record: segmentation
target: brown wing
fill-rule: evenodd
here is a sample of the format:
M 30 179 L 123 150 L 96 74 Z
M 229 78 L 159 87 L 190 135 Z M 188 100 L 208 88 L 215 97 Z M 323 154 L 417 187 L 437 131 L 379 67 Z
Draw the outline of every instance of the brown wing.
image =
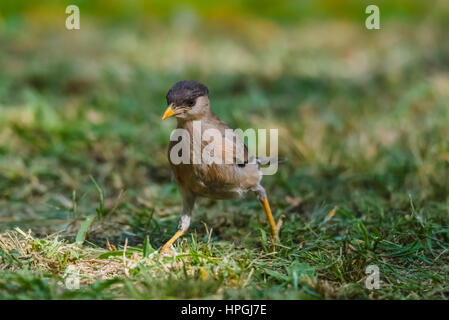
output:
M 249 157 L 249 152 L 247 147 L 241 139 L 234 134 L 230 136 L 224 136 L 222 146 L 223 153 L 222 154 L 222 159 L 227 159 L 226 157 L 232 158 L 232 163 L 238 165 L 243 166 L 248 163 Z

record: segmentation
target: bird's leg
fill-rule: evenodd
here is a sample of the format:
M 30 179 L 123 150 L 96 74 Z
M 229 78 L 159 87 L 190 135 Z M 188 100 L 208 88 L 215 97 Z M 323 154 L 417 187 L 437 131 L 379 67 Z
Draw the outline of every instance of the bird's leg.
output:
M 278 237 L 278 232 L 276 228 L 276 226 L 267 197 L 266 197 L 262 200 L 262 204 L 266 213 L 267 218 L 270 225 L 272 238 L 276 241 L 279 240 Z
M 179 220 L 178 230 L 173 236 L 173 237 L 164 244 L 159 252 L 163 255 L 168 255 L 170 250 L 170 246 L 180 237 L 185 234 L 189 227 L 191 218 L 191 214 L 194 206 L 195 201 L 195 197 L 191 193 L 185 192 L 181 192 L 183 199 L 183 210 L 180 221 Z
M 278 230 L 277 232 L 275 221 L 273 216 L 271 210 L 265 190 L 262 186 L 259 185 L 258 190 L 257 188 L 256 193 L 265 211 L 271 230 L 272 239 L 275 241 L 279 241 L 278 234 Z

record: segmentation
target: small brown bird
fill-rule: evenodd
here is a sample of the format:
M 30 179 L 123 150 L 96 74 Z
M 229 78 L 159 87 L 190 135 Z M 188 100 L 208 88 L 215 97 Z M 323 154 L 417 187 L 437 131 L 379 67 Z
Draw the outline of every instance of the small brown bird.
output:
M 188 163 L 179 163 L 175 164 L 170 154 L 178 141 L 170 141 L 168 153 L 171 166 L 183 200 L 183 209 L 177 232 L 161 249 L 161 254 L 167 254 L 171 245 L 186 232 L 190 224 L 192 212 L 196 198 L 201 197 L 216 199 L 227 199 L 241 196 L 248 191 L 255 192 L 264 209 L 271 228 L 271 233 L 273 240 L 278 240 L 278 234 L 265 190 L 260 183 L 262 175 L 259 169 L 260 162 L 257 158 L 250 156 L 247 148 L 243 141 L 235 136 L 225 135 L 225 130 L 230 128 L 210 111 L 209 90 L 205 85 L 194 81 L 179 81 L 168 92 L 166 97 L 168 106 L 162 118 L 164 120 L 175 115 L 177 119 L 177 128 L 186 130 L 189 134 L 189 147 L 192 147 L 195 134 L 195 122 L 200 124 L 201 135 L 208 129 L 217 129 L 221 134 L 221 140 L 218 147 L 223 153 L 230 152 L 233 159 L 232 163 L 198 163 L 193 160 L 195 151 L 190 152 Z M 217 141 L 200 141 L 202 151 L 208 143 L 218 143 Z M 242 148 L 243 154 L 235 151 L 238 147 Z

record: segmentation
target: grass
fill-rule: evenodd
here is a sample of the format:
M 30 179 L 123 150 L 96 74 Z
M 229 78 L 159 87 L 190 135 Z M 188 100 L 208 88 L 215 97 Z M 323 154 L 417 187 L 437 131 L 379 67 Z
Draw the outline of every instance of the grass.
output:
M 284 26 L 245 16 L 244 32 L 213 25 L 207 31 L 196 25 L 181 31 L 174 26 L 133 23 L 115 26 L 85 18 L 80 32 L 66 32 L 49 10 L 22 19 L 5 18 L 0 29 L 0 242 L 0 297 L 6 299 L 347 299 L 449 299 L 449 141 L 449 78 L 448 41 L 444 18 L 415 23 L 387 21 L 378 32 L 366 31 L 357 21 L 329 20 Z M 282 220 L 278 250 L 272 252 L 267 222 L 256 198 L 226 201 L 201 200 L 194 213 L 191 229 L 175 246 L 176 257 L 162 258 L 156 250 L 175 232 L 181 208 L 181 198 L 171 177 L 166 156 L 168 137 L 175 124 L 171 120 L 161 121 L 166 91 L 176 80 L 195 78 L 209 85 L 213 110 L 233 128 L 280 128 L 280 154 L 288 159 L 275 176 L 263 177 L 276 220 Z M 377 264 L 380 271 L 380 290 L 370 290 L 365 287 L 366 267 Z M 65 284 L 72 271 L 80 274 L 80 289 L 70 291 Z M 438 11 L 443 18 L 448 7 L 440 2 Z

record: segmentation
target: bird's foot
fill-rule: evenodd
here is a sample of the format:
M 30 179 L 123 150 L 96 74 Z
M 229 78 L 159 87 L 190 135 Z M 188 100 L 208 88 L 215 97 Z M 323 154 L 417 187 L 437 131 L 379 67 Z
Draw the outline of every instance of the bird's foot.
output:
M 175 241 L 187 231 L 185 230 L 178 230 L 175 234 L 168 242 L 164 244 L 160 251 L 161 255 L 166 256 L 172 256 L 173 254 L 173 252 L 171 248 L 170 248 Z
M 174 251 L 171 248 L 167 247 L 162 247 L 160 251 L 160 254 L 165 257 L 170 257 L 174 255 Z

